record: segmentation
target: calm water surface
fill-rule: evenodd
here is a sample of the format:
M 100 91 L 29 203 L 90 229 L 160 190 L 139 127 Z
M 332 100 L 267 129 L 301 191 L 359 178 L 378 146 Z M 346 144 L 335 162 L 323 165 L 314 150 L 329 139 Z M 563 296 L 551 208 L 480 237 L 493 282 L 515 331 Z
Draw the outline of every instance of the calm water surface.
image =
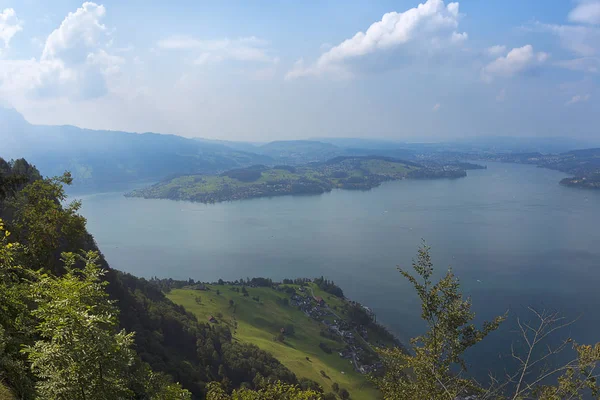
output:
M 83 197 L 83 212 L 89 228 L 112 267 L 143 277 L 155 276 L 210 281 L 262 276 L 278 280 L 283 278 L 324 276 L 338 282 L 348 297 L 372 306 L 380 319 L 404 340 L 420 332 L 419 304 L 411 289 L 396 270 L 397 264 L 408 268 L 423 237 L 433 248 L 434 261 L 440 270 L 450 265 L 461 280 L 464 290 L 472 296 L 477 317 L 488 318 L 509 309 L 513 315 L 522 313 L 527 305 L 559 310 L 570 316 L 583 315 L 570 330 L 577 340 L 588 342 L 600 340 L 600 202 L 600 193 L 563 187 L 557 182 L 566 175 L 559 172 L 522 165 L 488 163 L 488 170 L 468 171 L 468 178 L 452 180 L 390 182 L 367 192 L 337 190 L 320 196 L 267 198 L 206 205 L 196 203 L 126 198 L 121 193 L 99 194 Z M 497 360 L 500 345 L 507 345 L 497 335 L 471 355 L 473 359 Z

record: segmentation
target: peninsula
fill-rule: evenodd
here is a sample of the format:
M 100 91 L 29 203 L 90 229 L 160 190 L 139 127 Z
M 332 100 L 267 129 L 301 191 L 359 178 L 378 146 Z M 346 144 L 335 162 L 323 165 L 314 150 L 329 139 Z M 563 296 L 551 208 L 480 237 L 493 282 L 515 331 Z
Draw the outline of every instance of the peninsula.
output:
M 226 171 L 218 175 L 190 175 L 175 177 L 146 188 L 135 190 L 125 196 L 161 199 L 184 200 L 206 203 L 295 194 L 319 194 L 330 191 L 335 188 L 361 190 L 367 190 L 377 186 L 386 181 L 406 179 L 423 179 L 456 178 L 467 176 L 465 169 L 456 165 L 427 165 L 380 156 L 367 156 L 365 157 L 337 157 L 325 162 L 307 164 L 302 166 L 294 166 L 282 165 L 270 167 L 259 165 Z

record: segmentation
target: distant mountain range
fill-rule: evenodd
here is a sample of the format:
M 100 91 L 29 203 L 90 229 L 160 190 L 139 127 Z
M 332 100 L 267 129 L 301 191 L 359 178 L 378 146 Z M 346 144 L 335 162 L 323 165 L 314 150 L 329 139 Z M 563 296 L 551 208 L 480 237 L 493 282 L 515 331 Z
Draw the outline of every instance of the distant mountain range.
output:
M 82 188 L 99 189 L 109 189 L 134 182 L 155 181 L 164 179 L 170 176 L 194 173 L 214 173 L 233 168 L 257 164 L 269 164 L 273 162 L 269 156 L 237 150 L 222 144 L 190 139 L 177 136 L 152 133 L 140 134 L 116 131 L 89 130 L 71 126 L 43 126 L 30 124 L 15 110 L 0 109 L 0 156 L 6 159 L 23 157 L 33 162 L 44 175 L 58 175 L 67 170 L 71 171 L 77 185 Z
M 200 174 L 216 174 L 229 170 L 259 164 L 268 166 L 281 165 L 301 165 L 312 162 L 318 162 L 341 156 L 371 156 L 390 157 L 403 160 L 422 160 L 424 154 L 433 159 L 440 153 L 520 153 L 525 152 L 556 153 L 589 147 L 591 144 L 565 138 L 530 138 L 486 137 L 442 143 L 408 143 L 399 141 L 361 138 L 321 138 L 313 140 L 298 140 L 276 141 L 265 144 L 204 139 L 200 138 L 191 139 L 173 135 L 84 129 L 73 126 L 47 126 L 30 124 L 16 110 L 0 108 L 0 157 L 7 159 L 25 157 L 37 166 L 45 176 L 57 175 L 69 170 L 74 175 L 76 188 L 87 190 L 119 190 L 123 188 L 130 188 L 132 184 L 162 181 L 181 175 Z

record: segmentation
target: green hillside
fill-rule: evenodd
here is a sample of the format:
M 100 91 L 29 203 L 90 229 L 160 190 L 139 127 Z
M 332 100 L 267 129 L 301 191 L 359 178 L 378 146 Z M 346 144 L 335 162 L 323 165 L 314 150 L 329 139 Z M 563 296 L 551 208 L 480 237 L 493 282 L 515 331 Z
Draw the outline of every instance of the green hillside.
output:
M 205 203 L 294 194 L 320 194 L 336 188 L 366 190 L 377 186 L 386 181 L 410 178 L 420 179 L 443 178 L 453 178 L 466 176 L 464 169 L 452 166 L 443 166 L 427 167 L 411 162 L 376 156 L 366 157 L 338 157 L 323 163 L 313 163 L 298 167 L 286 166 L 276 166 L 271 168 L 260 165 L 227 171 L 219 175 L 192 175 L 177 177 L 154 185 L 150 187 L 133 191 L 128 196 L 137 197 L 195 201 Z
M 216 323 L 229 326 L 234 335 L 234 339 L 254 344 L 273 355 L 300 378 L 309 378 L 319 383 L 326 392 L 331 391 L 334 382 L 349 391 L 353 399 L 376 399 L 382 397 L 364 375 L 354 371 L 352 360 L 341 358 L 337 351 L 345 348 L 343 342 L 321 336 L 321 331 L 325 325 L 308 316 L 298 308 L 291 305 L 284 305 L 284 299 L 290 299 L 290 294 L 267 287 L 247 287 L 248 297 L 237 291 L 241 286 L 225 285 L 205 285 L 207 290 L 173 289 L 168 296 L 172 301 L 183 306 L 198 317 L 200 321 L 207 321 L 211 316 L 216 319 Z M 340 299 L 319 290 L 316 285 L 311 283 L 315 296 L 322 296 L 331 306 L 341 311 L 346 300 Z M 293 326 L 294 333 L 290 335 L 286 334 L 283 342 L 276 340 L 282 328 L 288 327 Z M 333 350 L 329 355 L 320 346 L 323 343 Z

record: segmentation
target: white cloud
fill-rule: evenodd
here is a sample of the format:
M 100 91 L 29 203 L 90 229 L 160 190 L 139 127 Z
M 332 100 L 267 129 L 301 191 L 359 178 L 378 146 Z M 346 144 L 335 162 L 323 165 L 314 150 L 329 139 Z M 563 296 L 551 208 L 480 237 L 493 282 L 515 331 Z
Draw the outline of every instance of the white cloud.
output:
M 5 96 L 10 95 L 50 97 L 64 97 L 78 99 L 84 99 L 102 96 L 107 92 L 107 77 L 118 72 L 125 59 L 106 53 L 108 37 L 107 28 L 100 22 L 106 12 L 105 7 L 87 1 L 74 12 L 69 13 L 58 27 L 46 39 L 40 59 L 20 60 L 0 60 L 0 90 Z
M 452 42 L 455 43 L 460 43 L 465 41 L 468 39 L 468 35 L 466 32 L 460 33 L 456 32 L 452 32 L 451 39 Z
M 89 2 L 86 2 L 74 12 L 69 13 L 58 28 L 53 31 L 48 37 L 41 58 L 42 60 L 55 59 L 61 59 L 66 63 L 73 64 L 85 62 L 89 49 L 98 46 L 98 42 L 106 32 L 106 27 L 100 23 L 101 18 L 105 16 L 106 11 L 104 6 Z
M 279 61 L 277 57 L 270 55 L 267 42 L 253 36 L 235 39 L 201 40 L 195 38 L 184 36 L 174 36 L 157 41 L 157 48 L 168 50 L 193 50 L 201 52 L 195 61 L 195 64 L 202 65 L 229 60 L 248 62 L 276 63 Z
M 600 72 L 600 58 L 592 57 L 584 57 L 568 60 L 557 61 L 555 64 L 557 66 L 575 71 L 580 71 L 592 73 L 596 73 Z
M 486 48 L 486 52 L 489 56 L 493 57 L 497 57 L 506 54 L 506 50 L 507 50 L 506 46 L 502 45 L 496 45 Z
M 529 70 L 544 63 L 548 58 L 548 54 L 543 52 L 535 53 L 532 46 L 529 44 L 519 48 L 513 48 L 506 56 L 497 58 L 482 69 L 482 78 L 488 82 L 494 79 L 494 77 L 510 77 Z
M 437 112 L 441 107 L 441 104 L 440 103 L 436 103 L 433 107 L 432 110 L 433 112 Z
M 589 100 L 591 97 L 591 95 L 589 94 L 586 94 L 582 95 L 574 95 L 567 103 L 566 101 L 566 105 L 570 105 L 581 102 L 585 102 Z
M 578 5 L 569 13 L 568 17 L 569 21 L 577 23 L 592 24 L 600 24 L 600 1 L 583 1 Z
M 536 23 L 535 28 L 539 30 L 552 33 L 558 37 L 562 46 L 568 50 L 579 56 L 588 57 L 600 54 L 600 28 L 578 25 L 561 25 Z
M 15 34 L 22 30 L 22 25 L 21 21 L 17 18 L 15 10 L 11 8 L 7 8 L 0 12 L 0 39 L 4 44 L 4 48 L 8 48 L 11 40 Z
M 386 51 L 397 48 L 404 48 L 410 45 L 414 45 L 412 51 L 429 51 L 445 47 L 447 43 L 451 44 L 461 42 L 467 39 L 467 34 L 457 32 L 460 16 L 458 3 L 450 3 L 446 6 L 443 0 L 427 0 L 426 2 L 401 13 L 391 12 L 384 14 L 381 20 L 374 23 L 364 32 L 358 32 L 352 37 L 333 47 L 321 55 L 314 64 L 309 66 L 297 63 L 292 70 L 288 72 L 286 78 L 291 79 L 309 75 L 322 75 L 326 73 L 331 73 L 338 76 L 343 70 L 349 76 L 348 63 L 373 53 Z

